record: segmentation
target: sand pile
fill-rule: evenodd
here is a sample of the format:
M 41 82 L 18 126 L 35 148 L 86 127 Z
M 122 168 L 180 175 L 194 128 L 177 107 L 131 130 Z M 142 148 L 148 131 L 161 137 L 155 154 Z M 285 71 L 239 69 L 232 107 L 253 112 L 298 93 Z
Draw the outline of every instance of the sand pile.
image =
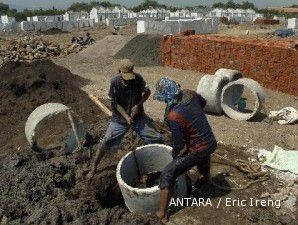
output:
M 125 58 L 129 59 L 137 66 L 158 66 L 162 65 L 160 58 L 160 44 L 161 36 L 156 34 L 152 34 L 148 35 L 138 35 L 128 42 L 115 56 L 115 58 Z

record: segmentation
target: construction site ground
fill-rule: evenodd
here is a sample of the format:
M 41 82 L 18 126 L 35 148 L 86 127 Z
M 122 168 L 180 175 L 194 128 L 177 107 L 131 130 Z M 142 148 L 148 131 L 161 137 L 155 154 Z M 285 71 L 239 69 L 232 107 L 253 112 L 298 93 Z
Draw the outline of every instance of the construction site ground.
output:
M 7 220 L 9 224 L 31 223 L 36 224 L 158 224 L 155 218 L 145 215 L 133 215 L 125 208 L 115 176 L 116 165 L 121 157 L 141 144 L 134 134 L 126 137 L 120 150 L 107 156 L 98 168 L 96 176 L 90 185 L 86 183 L 85 177 L 91 167 L 87 152 L 94 152 L 107 127 L 109 119 L 89 98 L 87 94 L 94 94 L 105 100 L 109 89 L 110 79 L 116 74 L 121 58 L 129 58 L 136 64 L 136 72 L 142 74 L 153 92 L 157 80 L 165 76 L 172 78 L 180 83 L 182 87 L 195 90 L 203 73 L 163 67 L 159 59 L 159 35 L 136 35 L 134 26 L 121 29 L 116 36 L 112 28 L 97 27 L 88 30 L 97 42 L 79 53 L 32 63 L 10 64 L 0 69 L 0 121 L 1 125 L 0 140 L 0 220 Z M 277 224 L 295 224 L 293 217 L 298 206 L 281 205 L 281 210 L 270 207 L 216 207 L 220 198 L 245 199 L 260 199 L 265 193 L 274 194 L 287 185 L 272 177 L 269 181 L 255 184 L 244 190 L 221 191 L 209 186 L 204 186 L 193 193 L 196 198 L 210 198 L 213 206 L 186 207 L 179 210 L 171 216 L 169 224 Z M 24 133 L 25 120 L 36 107 L 47 102 L 59 102 L 71 107 L 84 122 L 86 129 L 90 135 L 83 152 L 65 156 L 62 148 L 53 151 L 33 152 L 28 146 Z M 242 159 L 247 160 L 251 152 L 248 148 L 264 148 L 271 151 L 275 145 L 286 148 L 297 148 L 298 125 L 280 125 L 275 122 L 271 125 L 261 112 L 253 121 L 235 121 L 225 116 L 208 115 L 208 119 L 220 144 L 217 153 L 230 160 Z M 229 186 L 242 185 L 249 181 L 244 175 L 231 166 L 215 163 L 218 159 L 213 156 L 212 175 L 220 184 Z M 284 107 L 291 106 L 298 109 L 298 97 L 265 89 L 267 110 L 279 110 Z M 159 129 L 166 137 L 166 142 L 170 145 L 170 138 L 163 123 L 163 112 L 165 105 L 159 103 L 150 98 L 145 105 L 146 112 L 160 125 Z M 63 119 L 59 118 L 42 127 L 43 144 L 51 144 L 48 137 L 59 138 L 68 126 Z M 62 44 L 69 42 L 72 36 L 85 35 L 86 29 L 68 33 L 48 34 L 43 37 Z M 0 45 L 10 39 L 23 34 L 1 36 Z M 262 28 L 259 33 L 254 30 L 253 35 L 265 35 Z M 224 29 L 219 33 L 232 35 Z M 243 33 L 247 28 L 243 28 Z

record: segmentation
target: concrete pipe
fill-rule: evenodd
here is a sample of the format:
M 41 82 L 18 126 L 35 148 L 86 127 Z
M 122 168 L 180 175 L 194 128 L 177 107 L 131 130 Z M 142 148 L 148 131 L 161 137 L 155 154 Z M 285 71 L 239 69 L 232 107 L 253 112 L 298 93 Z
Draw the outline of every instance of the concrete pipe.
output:
M 142 146 L 136 149 L 135 153 L 136 157 L 135 158 L 132 152 L 125 155 L 120 161 L 117 167 L 116 174 L 117 180 L 123 196 L 127 207 L 131 212 L 136 213 L 153 213 L 157 211 L 159 207 L 160 197 L 160 190 L 158 186 L 156 186 L 149 188 L 138 188 L 132 187 L 136 181 L 138 176 L 136 162 L 137 161 L 141 176 L 148 174 L 152 172 L 160 172 L 164 169 L 166 165 L 172 161 L 171 152 L 172 148 L 168 146 L 159 144 L 153 144 L 149 145 Z M 186 197 L 187 193 L 187 183 L 184 174 L 177 179 L 174 194 L 176 198 L 181 198 Z
M 241 74 L 238 70 L 227 69 L 225 68 L 220 68 L 222 69 L 218 69 L 214 75 L 220 77 L 226 77 L 229 81 L 230 82 L 243 78 L 242 72 Z M 243 93 L 243 89 L 244 90 L 242 86 L 238 86 L 236 89 L 236 86 L 233 90 L 234 92 L 232 96 L 234 97 L 233 102 L 236 104 L 241 97 Z
M 26 122 L 25 129 L 25 135 L 31 147 L 36 149 L 40 149 L 37 143 L 36 130 L 48 119 L 60 113 L 65 112 L 68 114 L 68 117 L 72 126 L 72 132 L 68 136 L 66 141 L 63 145 L 65 146 L 65 152 L 72 152 L 83 144 L 85 140 L 86 134 L 83 125 L 82 121 L 77 118 L 73 112 L 71 112 L 70 108 L 62 104 L 58 103 L 48 103 L 38 107 L 31 113 Z M 53 127 L 54 130 L 54 124 Z
M 204 111 L 220 115 L 221 113 L 222 115 L 222 109 L 220 101 L 220 98 L 223 87 L 229 82 L 228 78 L 224 77 L 219 77 L 212 75 L 206 75 L 201 78 L 201 79 L 197 88 L 197 93 L 201 95 L 207 102 L 206 107 L 205 105 Z
M 226 115 L 235 120 L 247 120 L 251 119 L 257 114 L 260 109 L 261 105 L 265 103 L 265 94 L 263 88 L 255 81 L 251 79 L 245 78 L 243 78 L 232 82 L 225 86 L 222 92 L 221 98 L 221 102 L 222 108 Z M 244 88 L 244 87 L 249 89 L 254 97 L 255 101 L 254 108 L 252 112 L 247 113 L 241 112 L 236 108 L 235 103 L 235 89 L 239 90 L 240 87 Z
M 237 80 L 244 77 L 243 76 L 238 70 L 227 69 L 225 68 L 221 68 L 217 70 L 214 75 L 220 77 L 224 77 L 228 78 L 229 82 L 231 82 Z

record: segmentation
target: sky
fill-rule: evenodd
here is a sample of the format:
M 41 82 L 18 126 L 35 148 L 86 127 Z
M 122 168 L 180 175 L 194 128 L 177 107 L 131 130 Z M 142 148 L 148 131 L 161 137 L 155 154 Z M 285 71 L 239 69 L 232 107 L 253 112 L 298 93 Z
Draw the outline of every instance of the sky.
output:
M 49 8 L 53 6 L 60 9 L 64 9 L 68 7 L 75 2 L 89 2 L 93 0 L 0 0 L 0 2 L 4 3 L 9 4 L 11 8 L 15 8 L 21 10 L 25 8 L 34 9 L 42 7 L 43 8 Z M 171 5 L 181 7 L 186 6 L 203 5 L 207 5 L 211 6 L 215 2 L 226 2 L 229 0 L 156 0 L 162 4 Z M 297 4 L 297 0 L 247 0 L 253 3 L 259 8 L 265 8 L 269 6 L 287 6 Z M 143 2 L 143 0 L 112 0 L 109 2 L 117 3 L 129 7 L 139 4 Z M 234 0 L 234 2 L 238 2 L 240 3 L 245 0 Z

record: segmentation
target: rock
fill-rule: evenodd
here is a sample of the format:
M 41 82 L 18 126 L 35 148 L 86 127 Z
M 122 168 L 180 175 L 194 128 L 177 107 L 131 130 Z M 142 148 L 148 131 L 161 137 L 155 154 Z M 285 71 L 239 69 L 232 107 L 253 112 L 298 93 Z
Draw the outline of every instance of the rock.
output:
M 1 223 L 0 224 L 3 225 L 7 225 L 8 223 L 8 218 L 5 216 L 3 216 L 1 220 Z
M 48 57 L 61 55 L 62 54 L 67 55 L 71 53 L 77 53 L 83 49 L 82 45 L 77 43 L 70 45 L 58 45 L 42 39 L 42 37 L 30 36 L 26 36 L 16 40 L 12 40 L 7 48 L 3 46 L 0 52 L 0 68 L 6 64 L 10 62 L 19 62 L 26 61 L 30 63 L 34 60 L 40 60 Z
M 27 53 L 32 53 L 33 50 L 31 46 L 29 45 L 27 45 L 26 50 Z
M 263 193 L 260 195 L 260 198 L 266 198 L 270 196 L 271 195 L 267 192 Z

